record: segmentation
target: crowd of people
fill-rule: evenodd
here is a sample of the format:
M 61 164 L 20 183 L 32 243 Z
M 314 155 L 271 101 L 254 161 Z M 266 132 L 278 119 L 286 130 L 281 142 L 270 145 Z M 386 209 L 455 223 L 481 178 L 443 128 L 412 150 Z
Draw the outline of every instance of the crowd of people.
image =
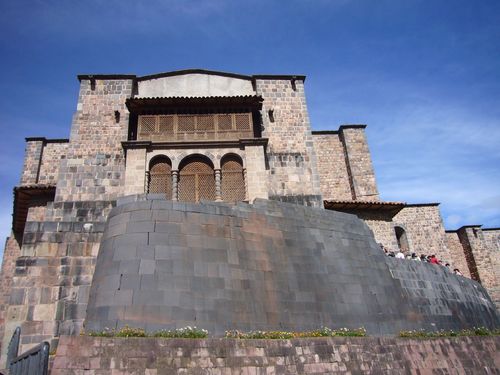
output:
M 434 254 L 430 255 L 425 255 L 423 254 L 419 256 L 415 253 L 407 254 L 406 255 L 399 249 L 396 251 L 391 251 L 386 248 L 383 244 L 379 244 L 381 248 L 384 252 L 386 256 L 392 257 L 400 259 L 405 259 L 417 261 L 425 262 L 441 266 L 457 275 L 463 276 L 459 269 L 457 268 L 452 269 L 450 263 L 439 260 Z

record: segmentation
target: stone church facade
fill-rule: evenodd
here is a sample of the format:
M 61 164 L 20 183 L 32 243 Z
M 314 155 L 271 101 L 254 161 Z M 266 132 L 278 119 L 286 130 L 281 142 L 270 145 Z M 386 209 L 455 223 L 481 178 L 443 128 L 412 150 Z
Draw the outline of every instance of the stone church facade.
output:
M 11 235 L 6 241 L 0 284 L 0 332 L 3 353 L 15 327 L 22 326 L 22 348 L 63 335 L 77 335 L 84 321 L 97 257 L 108 215 L 118 199 L 131 195 L 158 194 L 169 200 L 184 202 L 216 201 L 229 202 L 252 202 L 256 199 L 274 200 L 354 214 L 364 221 L 372 231 L 376 241 L 390 249 L 401 248 L 405 253 L 435 254 L 484 286 L 496 304 L 500 305 L 500 228 L 483 228 L 479 225 L 466 226 L 452 231 L 444 229 L 438 203 L 410 204 L 380 200 L 364 125 L 342 125 L 337 130 L 313 131 L 310 124 L 304 89 L 305 76 L 295 75 L 243 75 L 202 70 L 187 70 L 140 77 L 133 75 L 79 75 L 80 90 L 69 139 L 26 138 L 26 152 L 20 184 L 14 188 L 13 226 Z

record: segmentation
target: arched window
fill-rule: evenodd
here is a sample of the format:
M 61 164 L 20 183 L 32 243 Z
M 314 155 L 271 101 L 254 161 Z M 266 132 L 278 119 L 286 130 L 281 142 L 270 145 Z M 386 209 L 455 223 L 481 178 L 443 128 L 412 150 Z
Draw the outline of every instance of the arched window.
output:
M 222 201 L 235 202 L 245 200 L 245 185 L 243 167 L 242 162 L 240 157 L 236 155 L 226 155 L 221 162 L 221 185 Z
M 169 159 L 165 156 L 156 156 L 150 163 L 149 174 L 148 193 L 158 193 L 165 194 L 167 199 L 172 199 L 172 186 L 171 167 L 171 163 Z
M 214 171 L 213 165 L 208 158 L 201 156 L 191 156 L 182 161 L 179 168 L 179 175 L 178 196 L 180 201 L 193 202 L 198 202 L 201 200 L 210 200 L 214 201 L 216 198 L 216 193 Z
M 403 228 L 399 226 L 394 227 L 397 240 L 398 246 L 402 253 L 403 252 L 408 252 L 409 250 L 409 246 L 406 232 Z

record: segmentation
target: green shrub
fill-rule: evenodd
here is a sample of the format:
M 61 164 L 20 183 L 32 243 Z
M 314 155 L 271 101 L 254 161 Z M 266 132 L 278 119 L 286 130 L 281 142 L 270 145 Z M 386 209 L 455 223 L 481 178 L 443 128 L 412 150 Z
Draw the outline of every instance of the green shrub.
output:
M 275 331 L 259 331 L 241 332 L 237 330 L 232 330 L 230 331 L 226 331 L 225 336 L 226 338 L 249 339 L 286 339 L 293 338 L 293 334 L 289 332 Z
M 81 335 L 85 335 L 93 337 L 115 337 L 116 333 L 117 332 L 113 329 L 105 328 L 104 330 L 100 331 L 92 331 L 82 332 Z
M 226 338 L 249 339 L 283 339 L 300 338 L 323 337 L 362 337 L 366 336 L 366 331 L 364 328 L 352 329 L 342 328 L 337 330 L 333 330 L 327 327 L 324 327 L 320 329 L 309 331 L 299 332 L 277 331 L 258 331 L 242 332 L 235 330 L 226 331 L 225 336 Z
M 133 328 L 126 325 L 126 326 L 116 332 L 114 337 L 146 337 L 148 336 L 144 330 L 145 329 L 137 328 Z
M 151 333 L 147 333 L 144 329 L 138 328 L 133 328 L 126 325 L 126 326 L 119 330 L 110 329 L 106 328 L 101 331 L 90 331 L 86 332 L 82 331 L 80 335 L 85 335 L 93 337 L 149 337 L 172 338 L 204 338 L 208 337 L 208 331 L 206 330 L 195 327 L 187 327 L 171 330 L 162 330 Z
M 471 329 L 463 329 L 458 331 L 448 330 L 429 331 L 421 330 L 408 330 L 400 331 L 399 334 L 400 337 L 413 338 L 424 338 L 447 337 L 470 336 L 481 336 L 500 335 L 500 329 L 490 330 L 484 327 L 478 327 Z
M 157 331 L 152 334 L 153 337 L 168 338 L 208 338 L 208 331 L 206 330 L 188 326 L 183 328 L 172 330 L 163 330 Z

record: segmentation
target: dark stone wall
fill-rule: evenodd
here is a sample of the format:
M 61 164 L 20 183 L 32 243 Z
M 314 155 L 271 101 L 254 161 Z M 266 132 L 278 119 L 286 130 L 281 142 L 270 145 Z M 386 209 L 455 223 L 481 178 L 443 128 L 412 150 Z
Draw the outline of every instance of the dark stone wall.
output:
M 149 375 L 156 374 L 428 374 L 498 374 L 500 359 L 500 337 L 466 337 L 431 339 L 365 338 L 325 338 L 282 340 L 191 339 L 117 338 L 100 338 L 80 336 L 62 336 L 52 366 L 51 375 L 69 375 L 86 373 L 103 375 L 124 374 Z
M 4 264 L 8 264 L 7 273 L 2 275 L 2 285 L 6 285 L 3 298 L 0 302 L 3 320 L 0 331 L 3 342 L 0 369 L 5 362 L 7 345 L 15 328 L 19 326 L 21 330 L 21 340 L 20 353 L 43 341 L 49 341 L 53 347 L 59 335 L 78 335 L 81 331 L 86 313 L 87 306 L 96 259 L 108 214 L 116 203 L 107 201 L 87 202 L 49 202 L 46 207 L 37 208 L 38 216 L 31 209 L 25 227 L 22 248 L 19 248 L 13 237 L 8 243 Z
M 142 196 L 123 199 L 110 213 L 102 240 L 92 284 L 85 326 L 86 330 L 99 330 L 127 325 L 153 330 L 194 325 L 207 329 L 213 334 L 220 335 L 227 329 L 252 330 L 304 330 L 328 326 L 332 328 L 364 326 L 372 335 L 394 334 L 402 329 L 460 328 L 474 326 L 494 327 L 499 324 L 495 309 L 484 289 L 477 283 L 451 274 L 434 265 L 388 259 L 376 244 L 368 227 L 354 215 L 273 201 L 257 200 L 254 205 L 241 203 L 235 206 L 219 203 L 190 204 L 161 200 L 148 200 Z

